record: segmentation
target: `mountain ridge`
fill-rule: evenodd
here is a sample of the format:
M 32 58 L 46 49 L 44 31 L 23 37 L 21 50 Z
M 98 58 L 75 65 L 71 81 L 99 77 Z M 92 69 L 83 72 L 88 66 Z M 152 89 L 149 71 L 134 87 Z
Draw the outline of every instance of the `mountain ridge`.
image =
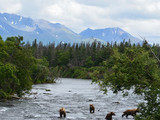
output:
M 35 40 L 33 39 L 37 39 L 37 42 L 41 41 L 44 44 L 52 43 L 53 41 L 56 45 L 57 44 L 61 42 L 68 43 L 78 43 L 85 42 L 85 43 L 89 42 L 93 42 L 93 38 L 100 42 L 104 44 L 108 42 L 120 42 L 125 39 L 127 40 L 131 39 L 132 43 L 136 43 L 141 41 L 120 28 L 116 27 L 117 28 L 112 28 L 96 29 L 94 30 L 89 28 L 79 33 L 80 34 L 76 33 L 64 25 L 63 25 L 59 23 L 52 23 L 46 20 L 40 19 L 34 20 L 28 17 L 24 17 L 19 15 L 13 14 L 4 13 L 0 13 L 0 35 L 5 39 L 10 36 L 15 36 L 19 35 L 24 37 L 24 41 L 27 42 L 27 41 L 31 42 Z M 122 34 L 123 32 L 123 36 Z
M 127 32 L 118 27 L 114 27 L 112 28 L 108 28 L 98 29 L 94 29 L 94 30 L 90 28 L 88 28 L 85 30 L 81 32 L 80 31 L 80 35 L 81 35 L 86 38 L 90 37 L 97 38 L 98 38 L 105 41 L 106 42 L 123 42 L 123 40 L 127 40 L 126 41 L 130 40 L 132 44 L 133 43 L 141 42 L 141 40 L 133 36 Z

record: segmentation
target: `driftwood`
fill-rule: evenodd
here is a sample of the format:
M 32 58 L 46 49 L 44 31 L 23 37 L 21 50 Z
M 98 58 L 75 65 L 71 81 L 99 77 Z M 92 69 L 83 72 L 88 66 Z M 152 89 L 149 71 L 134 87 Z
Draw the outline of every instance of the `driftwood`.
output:
M 20 99 L 20 97 L 13 95 L 9 96 L 13 99 Z

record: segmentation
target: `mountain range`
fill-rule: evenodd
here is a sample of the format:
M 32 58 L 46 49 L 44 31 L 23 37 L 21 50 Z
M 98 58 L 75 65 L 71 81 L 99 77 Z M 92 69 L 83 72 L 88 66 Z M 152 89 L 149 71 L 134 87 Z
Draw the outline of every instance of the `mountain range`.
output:
M 125 39 L 126 41 L 130 39 L 131 43 L 139 43 L 143 42 L 139 39 L 133 36 L 127 32 L 118 27 L 112 28 L 96 29 L 94 30 L 89 28 L 83 31 L 78 34 L 73 31 L 65 26 L 59 23 L 52 23 L 45 20 L 40 19 L 36 20 L 33 19 L 28 17 L 24 17 L 19 15 L 13 14 L 4 13 L 0 13 L 0 34 L 4 40 L 8 37 L 11 36 L 15 36 L 19 35 L 24 37 L 24 42 L 30 41 L 28 42 L 32 43 L 36 38 L 38 42 L 40 41 L 44 44 L 48 44 L 54 42 L 57 44 L 61 42 L 67 43 L 71 43 L 92 42 L 96 39 L 96 40 L 102 42 L 100 43 L 114 42 L 116 41 L 117 43 L 121 42 Z

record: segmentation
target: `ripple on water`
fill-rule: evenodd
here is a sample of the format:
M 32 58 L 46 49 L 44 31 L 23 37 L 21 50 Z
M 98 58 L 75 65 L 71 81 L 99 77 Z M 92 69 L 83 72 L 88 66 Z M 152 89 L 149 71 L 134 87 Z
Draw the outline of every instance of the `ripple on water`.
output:
M 0 107 L 0 113 L 7 111 L 9 108 L 5 107 Z
M 105 117 L 107 113 L 112 111 L 116 113 L 116 116 L 113 116 L 114 120 L 122 120 L 121 114 L 127 109 L 134 108 L 138 105 L 138 103 L 143 101 L 142 97 L 138 97 L 133 94 L 130 95 L 126 97 L 123 97 L 122 93 L 116 95 L 114 94 L 110 91 L 108 91 L 108 95 L 104 95 L 103 92 L 99 91 L 98 86 L 94 84 L 91 84 L 91 80 L 71 79 L 62 79 L 61 83 L 55 84 L 42 84 L 34 85 L 32 90 L 31 91 L 32 93 L 36 93 L 37 94 L 25 95 L 31 99 L 28 99 L 14 101 L 10 101 L 10 103 L 15 107 L 3 106 L 2 106 L 0 101 L 0 115 L 3 115 L 3 120 L 12 120 L 11 117 L 14 120 L 68 120 L 104 120 Z M 67 118 L 63 119 L 58 118 L 59 116 L 59 110 L 61 107 L 65 107 L 67 112 Z M 89 104 L 94 104 L 95 108 L 95 113 L 91 114 L 89 111 Z M 130 120 L 134 120 L 132 116 L 128 116 Z M 46 90 L 50 90 L 51 91 L 46 91 Z M 127 119 L 123 118 L 123 120 Z

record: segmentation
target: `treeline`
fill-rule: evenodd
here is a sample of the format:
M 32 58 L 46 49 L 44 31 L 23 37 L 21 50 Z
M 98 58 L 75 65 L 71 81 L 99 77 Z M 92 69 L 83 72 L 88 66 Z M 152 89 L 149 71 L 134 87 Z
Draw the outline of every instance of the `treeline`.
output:
M 77 78 L 84 78 L 91 79 L 91 73 L 96 69 L 102 69 L 102 73 L 103 71 L 102 67 L 104 61 L 109 60 L 113 53 L 114 49 L 118 49 L 119 54 L 120 53 L 124 53 L 126 48 L 130 48 L 134 47 L 139 48 L 139 47 L 146 48 L 144 47 L 148 44 L 146 41 L 142 44 L 131 44 L 130 41 L 125 41 L 125 40 L 122 42 L 117 44 L 116 42 L 111 44 L 107 43 L 106 45 L 99 43 L 101 42 L 97 42 L 89 43 L 73 44 L 61 43 L 56 46 L 53 42 L 48 45 L 43 45 L 42 42 L 37 43 L 36 39 L 32 44 L 32 45 L 28 43 L 24 46 L 27 48 L 31 48 L 34 52 L 34 57 L 38 59 L 42 59 L 45 58 L 49 63 L 49 67 L 56 67 L 60 73 L 56 75 L 60 77 Z M 153 44 L 152 49 L 157 56 L 160 57 L 160 46 L 158 45 L 154 45 Z M 147 48 L 147 50 L 149 50 L 150 51 L 151 50 Z
M 23 38 L 24 37 L 19 36 L 17 37 L 8 37 L 4 42 L 0 36 L 0 99 L 8 98 L 12 97 L 10 96 L 16 94 L 19 96 L 23 95 L 24 93 L 31 89 L 33 83 L 34 84 L 39 83 L 54 82 L 54 74 L 51 73 L 54 71 L 54 68 L 49 68 L 49 64 L 47 60 L 44 58 L 40 59 L 36 59 L 33 55 L 34 51 L 33 52 L 32 48 L 28 48 L 24 47 Z
M 101 66 L 102 62 L 107 59 L 111 56 L 113 50 L 113 46 L 108 43 L 107 45 L 103 45 L 99 42 L 87 43 L 89 44 L 84 43 L 78 44 L 78 43 L 73 44 L 61 43 L 56 46 L 54 43 L 50 43 L 49 45 L 43 45 L 42 42 L 37 43 L 36 39 L 32 44 L 27 43 L 25 47 L 28 48 L 32 48 L 34 52 L 34 57 L 38 59 L 46 58 L 49 63 L 49 67 L 55 67 L 58 69 L 59 73 L 57 76 L 61 77 L 76 78 L 91 78 L 90 73 L 90 72 L 94 66 Z M 128 44 L 127 42 L 126 45 Z

